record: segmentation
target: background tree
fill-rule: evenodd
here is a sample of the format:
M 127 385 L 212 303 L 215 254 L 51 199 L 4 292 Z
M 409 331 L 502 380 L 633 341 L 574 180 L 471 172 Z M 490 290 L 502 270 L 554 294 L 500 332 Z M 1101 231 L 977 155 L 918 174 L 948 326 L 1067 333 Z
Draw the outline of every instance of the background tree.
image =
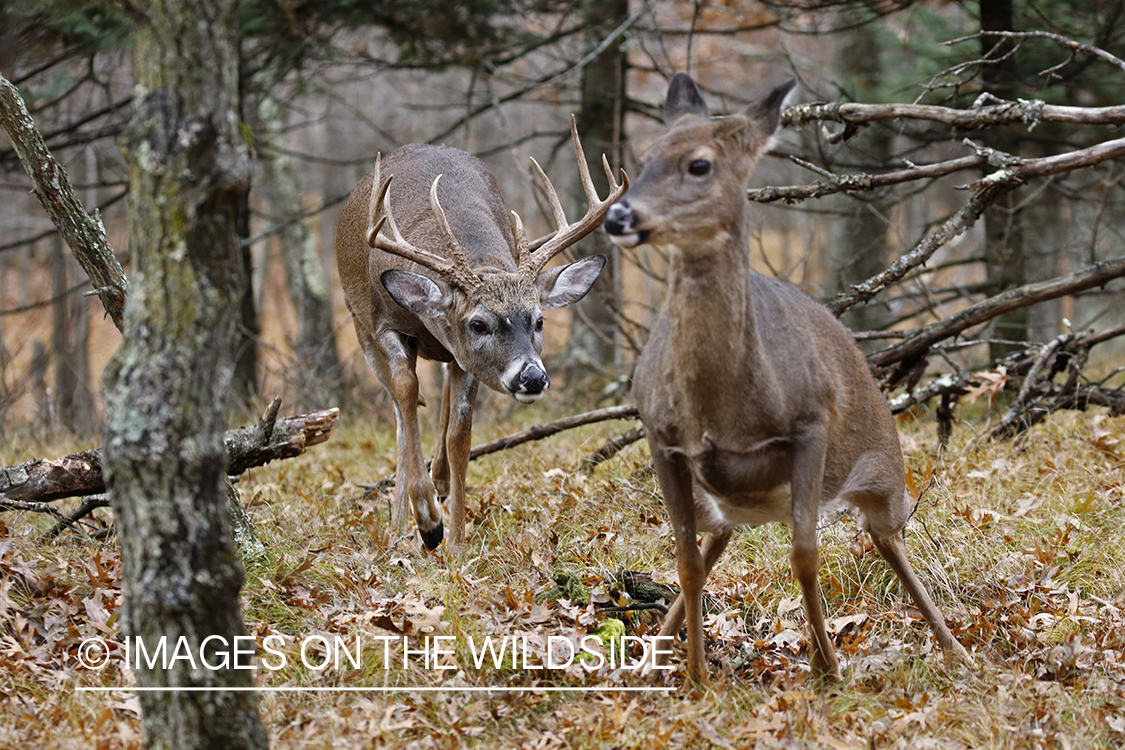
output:
M 837 291 L 870 278 L 887 266 L 887 237 L 889 230 L 891 202 L 886 195 L 877 192 L 835 197 L 839 213 L 829 229 L 829 249 L 832 256 L 830 261 Z M 834 72 L 837 76 L 838 100 L 877 101 L 880 94 L 880 77 L 885 67 L 878 25 L 874 22 L 857 24 L 840 32 L 834 55 Z M 891 127 L 880 124 L 866 130 L 859 156 L 866 164 L 881 165 L 890 162 L 893 151 L 893 131 Z M 877 330 L 887 317 L 886 310 L 877 305 L 855 307 L 845 317 L 844 322 L 857 331 Z
M 104 461 L 125 572 L 123 634 L 142 640 L 151 649 L 163 638 L 170 649 L 183 638 L 193 654 L 208 654 L 209 663 L 220 664 L 220 645 L 201 646 L 207 636 L 219 636 L 228 646 L 245 633 L 238 602 L 244 572 L 232 542 L 224 486 L 227 389 L 233 373 L 232 345 L 240 288 L 239 211 L 249 187 L 250 162 L 238 119 L 238 35 L 235 3 L 228 0 L 154 0 L 135 16 L 133 67 L 138 94 L 133 119 L 121 143 L 130 165 L 129 225 L 132 255 L 123 344 L 106 376 L 107 418 Z M 147 748 L 259 748 L 267 745 L 252 692 L 173 692 L 140 694 Z M 251 673 L 232 664 L 226 669 L 193 669 L 185 661 L 174 661 L 169 669 L 140 667 L 136 676 L 141 687 L 250 687 Z
M 601 164 L 602 154 L 606 155 L 613 166 L 622 166 L 628 68 L 624 25 L 629 17 L 628 0 L 585 0 L 581 10 L 591 24 L 585 35 L 587 46 L 598 51 L 581 71 L 580 104 L 576 117 L 579 132 L 583 138 L 589 170 L 601 196 L 610 190 Z M 567 379 L 599 373 L 604 377 L 609 367 L 621 367 L 620 319 L 621 305 L 621 253 L 602 232 L 596 232 L 572 249 L 576 258 L 600 253 L 610 258 L 589 295 L 574 306 L 566 355 Z M 579 205 L 583 194 L 579 188 L 574 202 Z
M 1018 209 L 1022 196 L 1019 190 L 1006 195 L 984 214 L 984 260 L 986 279 L 994 292 L 1023 284 L 1028 280 L 1027 251 L 1023 228 L 1024 214 Z M 1010 40 L 982 33 L 980 39 L 981 64 L 980 73 L 984 91 L 1003 100 L 1013 100 L 1020 93 L 1019 76 L 1015 56 L 1016 44 Z M 997 338 L 989 347 L 992 359 L 997 359 L 1012 351 L 1014 347 L 1008 341 L 1022 342 L 1028 339 L 1028 310 L 1024 308 L 999 317 L 996 322 Z M 1016 31 L 1013 0 L 982 0 L 979 4 L 981 32 Z M 1014 155 L 1020 152 L 1020 135 L 1013 129 L 993 129 L 983 134 L 982 140 L 985 145 L 1002 153 Z

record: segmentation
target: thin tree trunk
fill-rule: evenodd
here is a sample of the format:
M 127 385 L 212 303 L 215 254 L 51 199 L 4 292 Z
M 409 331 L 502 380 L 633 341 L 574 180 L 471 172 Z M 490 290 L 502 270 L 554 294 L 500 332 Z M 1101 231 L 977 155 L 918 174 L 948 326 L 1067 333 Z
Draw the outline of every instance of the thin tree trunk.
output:
M 995 294 L 1025 284 L 1027 280 L 1025 241 L 1021 226 L 1021 216 L 1016 207 L 1020 201 L 1020 191 L 1015 190 L 1002 197 L 984 213 L 986 277 Z M 1013 44 L 1010 40 L 984 35 L 981 39 L 981 56 L 998 62 L 982 66 L 982 78 L 989 93 L 1006 100 L 1013 101 L 1018 93 L 1015 65 L 1008 54 Z M 1014 31 L 1013 0 L 990 0 L 980 3 L 981 31 Z M 1019 342 L 1028 340 L 1028 308 L 1021 308 L 998 318 L 995 323 L 995 338 Z M 1020 140 L 1016 128 L 988 129 L 981 134 L 985 145 L 1006 154 L 1019 155 Z M 996 360 L 1021 347 L 994 341 L 990 346 L 991 359 Z
M 619 363 L 619 343 L 618 312 L 620 308 L 619 251 L 602 232 L 595 232 L 574 247 L 573 254 L 579 258 L 598 253 L 607 255 L 610 259 L 590 293 L 573 307 L 573 314 L 564 368 L 568 377 L 594 369 L 603 372 Z M 608 183 L 601 165 L 603 152 L 613 166 L 621 165 L 627 57 L 621 40 L 617 39 L 583 69 L 581 101 L 577 122 L 593 180 L 601 195 L 608 193 Z M 628 0 L 587 0 L 584 13 L 596 24 L 588 39 L 591 46 L 605 39 L 628 15 Z M 579 186 L 577 193 L 584 202 L 584 194 Z
M 258 137 L 263 144 L 260 161 L 263 168 L 262 190 L 271 222 L 284 224 L 278 233 L 290 297 L 297 313 L 299 331 L 295 347 L 298 362 L 295 369 L 296 401 L 301 408 L 311 408 L 316 405 L 339 403 L 342 393 L 340 382 L 341 369 L 333 325 L 331 292 L 321 260 L 307 222 L 303 217 L 302 182 L 294 160 L 288 155 L 282 115 L 276 101 L 265 91 L 256 110 L 261 132 Z
M 852 196 L 839 196 L 836 201 L 841 210 L 839 218 L 832 222 L 830 247 L 837 291 L 843 291 L 879 273 L 887 264 L 888 202 L 874 192 Z M 872 24 L 862 24 L 842 34 L 835 56 L 835 65 L 847 90 L 848 97 L 862 102 L 877 90 L 882 72 L 878 37 Z M 853 148 L 861 152 L 864 160 L 873 163 L 885 164 L 891 161 L 892 137 L 889 131 L 878 124 L 865 129 L 853 142 Z M 878 305 L 853 307 L 842 319 L 853 330 L 878 330 L 887 316 Z
M 52 243 L 51 265 L 52 269 L 53 303 L 52 348 L 55 365 L 55 389 L 58 420 L 74 434 L 84 437 L 93 433 L 96 421 L 89 371 L 88 342 L 89 307 L 87 301 L 74 290 L 81 269 L 71 255 L 65 252 L 61 235 L 56 235 Z
M 125 576 L 122 636 L 141 639 L 150 654 L 164 638 L 168 652 L 181 646 L 221 665 L 220 649 L 246 633 L 237 602 L 244 574 L 232 541 L 224 480 L 226 457 L 222 439 L 233 365 L 232 350 L 239 299 L 244 283 L 237 223 L 249 184 L 249 158 L 238 120 L 238 48 L 235 0 L 150 0 L 136 17 L 134 62 L 136 113 L 121 143 L 130 165 L 129 228 L 132 252 L 130 293 L 126 305 L 124 343 L 106 373 L 107 419 L 104 454 L 106 477 L 117 525 Z M 147 748 L 262 748 L 268 745 L 252 691 L 140 692 L 144 742 Z M 133 665 L 140 688 L 251 688 L 252 672 L 246 668 L 196 669 L 184 658 L 165 665 Z
M 238 298 L 239 317 L 234 342 L 234 368 L 232 389 L 236 406 L 248 411 L 258 395 L 258 345 L 261 335 L 261 321 L 252 283 L 253 267 L 252 251 L 248 243 L 250 235 L 250 218 L 249 197 L 248 193 L 238 197 L 236 225 L 239 242 L 239 262 L 242 271 L 237 276 L 241 281 Z

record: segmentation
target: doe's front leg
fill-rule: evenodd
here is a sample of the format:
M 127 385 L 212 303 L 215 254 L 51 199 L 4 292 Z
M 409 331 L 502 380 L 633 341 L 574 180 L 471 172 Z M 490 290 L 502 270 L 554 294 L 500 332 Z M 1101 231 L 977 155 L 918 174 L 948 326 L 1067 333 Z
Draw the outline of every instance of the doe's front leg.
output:
M 661 450 L 659 446 L 650 443 L 654 464 L 665 503 L 670 515 L 677 548 L 677 564 L 681 591 L 658 635 L 668 637 L 677 635 L 682 621 L 686 621 L 688 658 L 687 663 L 689 680 L 702 687 L 708 683 L 703 631 L 702 594 L 709 570 L 696 539 L 696 522 L 692 480 L 687 460 L 680 454 Z M 724 539 L 716 552 L 721 552 L 726 543 Z

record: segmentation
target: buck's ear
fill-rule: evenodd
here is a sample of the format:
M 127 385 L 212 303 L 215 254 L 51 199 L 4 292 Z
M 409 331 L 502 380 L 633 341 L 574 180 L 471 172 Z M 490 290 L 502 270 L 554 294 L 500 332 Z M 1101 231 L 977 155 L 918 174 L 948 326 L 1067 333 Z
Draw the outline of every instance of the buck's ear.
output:
M 596 254 L 564 266 L 553 268 L 540 273 L 535 283 L 539 291 L 540 303 L 544 309 L 552 309 L 566 307 L 583 298 L 591 288 L 607 261 L 604 255 Z
M 698 88 L 689 75 L 682 73 L 676 73 L 670 82 L 663 110 L 663 118 L 666 126 L 671 127 L 677 119 L 688 115 L 708 116 L 706 105 Z
M 380 277 L 382 284 L 397 304 L 418 316 L 435 317 L 446 313 L 449 302 L 449 292 L 438 283 L 423 275 L 408 271 L 394 269 L 383 272 Z

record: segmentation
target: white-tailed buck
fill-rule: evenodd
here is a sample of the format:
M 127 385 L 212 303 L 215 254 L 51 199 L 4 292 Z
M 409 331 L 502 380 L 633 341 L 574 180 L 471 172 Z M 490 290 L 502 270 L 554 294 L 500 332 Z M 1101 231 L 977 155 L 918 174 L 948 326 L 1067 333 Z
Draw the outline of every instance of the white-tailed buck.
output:
M 600 254 L 544 271 L 547 261 L 600 226 L 607 209 L 628 188 L 625 176 L 618 185 L 604 157 L 603 163 L 611 188 L 607 199 L 599 200 L 572 122 L 572 135 L 589 207 L 583 219 L 569 224 L 557 195 L 543 171 L 532 161 L 550 202 L 558 230 L 544 242 L 529 243 L 518 215 L 507 211 L 494 176 L 480 160 L 458 149 L 411 144 L 377 160 L 374 168 L 354 188 L 338 222 L 336 242 L 338 269 L 347 305 L 366 360 L 393 400 L 397 423 L 397 469 L 392 521 L 397 532 L 405 531 L 408 508 L 412 508 L 422 540 L 432 550 L 442 541 L 444 528 L 438 495 L 450 498 L 449 544 L 458 545 L 463 541 L 465 489 L 473 411 L 478 382 L 523 402 L 537 401 L 550 383 L 541 359 L 543 310 L 568 306 L 585 296 L 607 260 Z M 429 475 L 424 464 L 417 412 L 422 401 L 416 371 L 417 357 L 445 362 L 438 444 Z
M 687 75 L 677 74 L 671 81 L 663 113 L 669 131 L 647 152 L 643 171 L 629 191 L 607 214 L 605 227 L 617 244 L 628 249 L 647 243 L 667 249 L 670 259 L 667 300 L 636 368 L 633 388 L 675 536 L 681 592 L 666 618 L 660 635 L 677 635 L 686 615 L 689 677 L 696 682 L 706 682 L 701 592 L 709 573 L 737 526 L 781 522 L 793 525 L 791 565 L 800 586 L 811 633 L 810 664 L 816 677 L 835 676 L 839 666 L 826 630 L 818 586 L 817 520 L 822 510 L 840 500 L 858 510 L 875 545 L 910 594 L 948 656 L 965 654 L 906 558 L 902 534 L 911 509 L 904 489 L 904 465 L 892 415 L 850 333 L 824 308 L 788 284 L 756 274 L 749 266 L 747 185 L 750 172 L 777 130 L 780 109 L 794 82 L 780 86 L 739 114 L 711 119 L 697 87 Z M 707 532 L 701 550 L 696 532 Z

